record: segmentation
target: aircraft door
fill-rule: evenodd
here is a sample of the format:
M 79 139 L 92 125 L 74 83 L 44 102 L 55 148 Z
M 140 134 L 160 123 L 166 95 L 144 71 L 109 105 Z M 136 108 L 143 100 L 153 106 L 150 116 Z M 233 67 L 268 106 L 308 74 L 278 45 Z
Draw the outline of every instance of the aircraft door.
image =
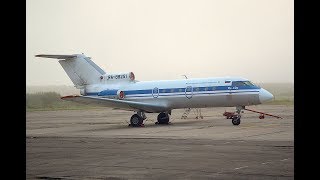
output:
M 159 95 L 159 90 L 156 86 L 152 91 L 152 94 L 154 98 L 157 98 Z
M 232 82 L 231 83 L 229 87 L 228 86 L 229 91 L 229 94 L 232 95 L 237 95 L 233 93 L 239 90 L 239 86 L 241 86 L 241 82 L 239 81 L 234 81 Z
M 191 99 L 193 95 L 193 87 L 191 86 L 187 86 L 185 92 L 185 94 L 188 99 Z

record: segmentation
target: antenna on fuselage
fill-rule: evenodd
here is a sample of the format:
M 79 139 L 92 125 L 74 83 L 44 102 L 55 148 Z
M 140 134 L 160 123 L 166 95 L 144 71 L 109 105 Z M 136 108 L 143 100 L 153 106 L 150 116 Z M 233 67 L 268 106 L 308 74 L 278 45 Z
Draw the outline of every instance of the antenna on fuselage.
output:
M 185 75 L 181 75 L 183 76 L 187 79 L 189 78 Z

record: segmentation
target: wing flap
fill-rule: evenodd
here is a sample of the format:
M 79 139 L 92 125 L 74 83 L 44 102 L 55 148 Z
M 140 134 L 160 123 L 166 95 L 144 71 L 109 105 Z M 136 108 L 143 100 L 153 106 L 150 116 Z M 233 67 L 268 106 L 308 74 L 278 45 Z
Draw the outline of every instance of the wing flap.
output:
M 61 97 L 61 99 L 80 103 L 85 104 L 89 104 L 101 106 L 106 107 L 110 107 L 125 110 L 139 111 L 152 112 L 156 113 L 157 112 L 162 112 L 170 110 L 165 106 L 141 102 L 130 101 L 114 99 L 104 98 L 89 96 L 81 96 L 75 95 L 77 96 L 69 96 Z

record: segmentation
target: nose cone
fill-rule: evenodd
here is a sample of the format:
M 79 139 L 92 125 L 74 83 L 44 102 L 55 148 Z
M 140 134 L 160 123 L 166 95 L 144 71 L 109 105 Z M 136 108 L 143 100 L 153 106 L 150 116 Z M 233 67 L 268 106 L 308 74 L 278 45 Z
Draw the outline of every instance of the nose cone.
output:
M 274 96 L 269 92 L 266 90 L 262 88 L 261 87 L 259 94 L 259 99 L 261 103 L 272 100 Z

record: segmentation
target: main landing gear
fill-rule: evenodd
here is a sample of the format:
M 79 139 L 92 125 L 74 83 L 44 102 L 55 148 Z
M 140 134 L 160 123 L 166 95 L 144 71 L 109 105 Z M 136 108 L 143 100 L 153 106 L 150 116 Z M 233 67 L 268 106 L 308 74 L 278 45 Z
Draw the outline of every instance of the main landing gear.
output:
M 131 117 L 129 126 L 138 127 L 144 126 L 143 121 L 144 120 L 146 119 L 146 116 L 144 112 L 136 112 L 138 113 L 131 116 Z
M 169 118 L 170 120 L 169 114 L 171 114 L 171 112 L 169 113 L 165 112 L 161 112 L 157 117 L 157 122 L 154 124 L 169 124 Z
M 142 127 L 144 126 L 143 122 L 146 118 L 146 116 L 144 112 L 137 112 L 137 113 L 131 116 L 130 122 L 129 126 L 136 127 Z M 161 112 L 157 117 L 157 122 L 154 123 L 157 124 L 170 124 L 169 120 L 170 120 L 169 114 L 170 115 L 171 115 L 171 111 L 167 112 Z

